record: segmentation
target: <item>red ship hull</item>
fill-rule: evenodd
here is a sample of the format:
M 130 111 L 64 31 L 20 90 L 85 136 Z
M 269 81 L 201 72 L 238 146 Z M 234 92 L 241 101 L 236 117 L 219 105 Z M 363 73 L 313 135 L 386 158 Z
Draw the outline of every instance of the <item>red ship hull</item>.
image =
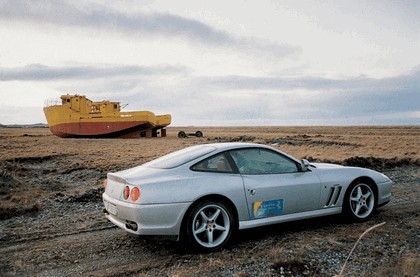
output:
M 51 132 L 55 135 L 64 138 L 79 138 L 83 137 L 88 138 L 128 138 L 151 137 L 157 136 L 158 127 L 152 128 L 152 125 L 147 122 L 132 121 L 118 122 L 113 122 L 88 122 L 70 123 L 66 123 L 50 126 Z

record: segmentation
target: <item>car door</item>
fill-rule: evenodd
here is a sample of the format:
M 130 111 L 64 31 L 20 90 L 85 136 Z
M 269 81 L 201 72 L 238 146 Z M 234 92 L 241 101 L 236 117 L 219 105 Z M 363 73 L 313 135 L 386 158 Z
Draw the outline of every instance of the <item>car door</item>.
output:
M 231 151 L 230 154 L 236 165 L 243 179 L 244 186 L 250 218 L 255 219 L 277 216 L 302 212 L 319 209 L 320 189 L 320 180 L 313 172 L 309 171 L 303 172 L 299 171 L 297 162 L 277 152 L 268 149 L 256 148 L 248 148 Z

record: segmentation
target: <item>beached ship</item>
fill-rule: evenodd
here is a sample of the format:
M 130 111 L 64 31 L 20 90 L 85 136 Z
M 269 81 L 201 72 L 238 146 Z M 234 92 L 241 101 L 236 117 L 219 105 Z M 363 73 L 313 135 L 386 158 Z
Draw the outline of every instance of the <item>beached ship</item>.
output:
M 148 111 L 122 112 L 121 107 L 119 102 L 111 102 L 107 100 L 98 102 L 94 102 L 81 95 L 61 95 L 61 103 L 46 103 L 44 111 L 50 130 L 54 135 L 65 138 L 70 137 L 109 138 L 125 138 L 156 137 L 159 133 L 163 137 L 167 136 L 165 127 L 171 123 L 171 115 L 156 115 L 152 112 Z

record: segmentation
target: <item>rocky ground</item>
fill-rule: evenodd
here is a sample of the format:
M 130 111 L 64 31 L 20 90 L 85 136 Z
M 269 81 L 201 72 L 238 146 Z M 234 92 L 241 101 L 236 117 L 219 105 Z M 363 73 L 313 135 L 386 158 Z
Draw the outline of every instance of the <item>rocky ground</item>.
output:
M 420 276 L 420 168 L 416 156 L 389 158 L 378 157 L 345 159 L 333 155 L 331 160 L 345 164 L 360 165 L 381 170 L 395 182 L 390 203 L 378 209 L 373 218 L 365 223 L 348 223 L 339 216 L 320 218 L 248 230 L 239 232 L 231 246 L 221 252 L 206 254 L 193 254 L 176 242 L 152 240 L 130 236 L 107 221 L 102 213 L 103 207 L 101 200 L 102 182 L 107 171 L 119 170 L 134 163 L 135 157 L 119 157 L 127 163 L 93 161 L 89 151 L 84 155 L 70 151 L 58 151 L 52 143 L 49 150 L 35 150 L 36 145 L 42 148 L 43 141 L 62 143 L 59 148 L 70 142 L 56 139 L 45 133 L 25 135 L 17 134 L 16 143 L 10 142 L 13 136 L 5 136 L 0 142 L 0 148 L 11 149 L 20 145 L 33 149 L 33 154 L 10 156 L 5 154 L 0 161 L 0 276 L 232 276 L 333 276 L 340 272 L 349 253 L 362 233 L 376 224 L 386 223 L 365 235 L 355 249 L 344 270 L 344 276 Z M 191 144 L 230 139 L 256 141 L 269 138 L 232 136 L 216 136 L 183 141 L 173 138 L 167 139 L 180 147 Z M 334 140 L 340 142 L 326 147 L 349 147 L 341 143 L 357 147 L 353 141 Z M 312 141 L 335 141 L 312 136 Z M 301 143 L 303 139 L 290 139 L 287 143 Z M 105 140 L 100 142 L 107 146 L 110 142 Z M 319 156 L 309 153 L 316 161 Z M 143 141 L 134 143 L 156 143 Z M 85 143 L 95 144 L 92 140 Z M 80 141 L 71 141 L 77 145 Z

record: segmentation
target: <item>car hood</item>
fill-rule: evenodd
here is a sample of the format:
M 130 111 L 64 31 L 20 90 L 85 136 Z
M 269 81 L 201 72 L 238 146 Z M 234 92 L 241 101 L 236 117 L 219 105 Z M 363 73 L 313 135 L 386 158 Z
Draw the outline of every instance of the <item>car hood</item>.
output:
M 343 166 L 335 164 L 323 163 L 312 163 L 310 164 L 315 166 L 315 167 L 320 169 L 325 168 L 342 168 Z
M 347 180 L 351 180 L 359 177 L 363 177 L 363 176 L 372 178 L 376 183 L 386 182 L 390 180 L 387 176 L 377 171 L 371 169 L 358 167 L 346 166 L 339 165 L 335 164 L 323 163 L 310 163 L 317 168 L 313 168 L 313 171 L 316 172 L 321 181 L 324 182 L 328 180 L 338 180 L 342 179 L 343 181 Z

